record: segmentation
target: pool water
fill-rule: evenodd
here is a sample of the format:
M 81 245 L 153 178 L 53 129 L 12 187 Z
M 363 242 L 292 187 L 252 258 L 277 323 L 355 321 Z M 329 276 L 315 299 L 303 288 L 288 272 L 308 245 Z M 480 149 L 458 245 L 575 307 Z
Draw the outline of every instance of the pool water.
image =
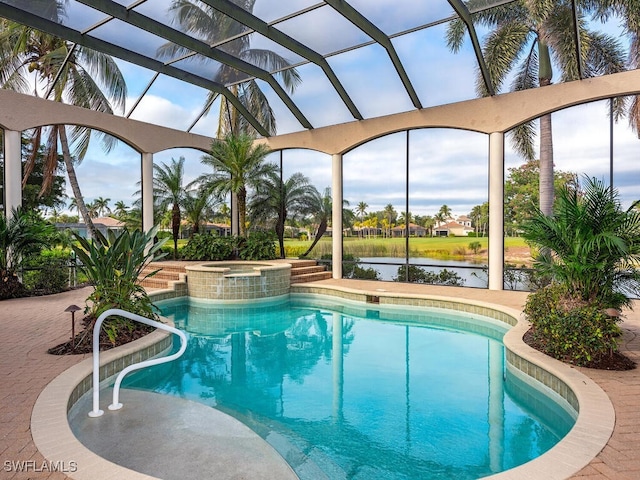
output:
M 547 451 L 569 431 L 575 420 L 570 413 L 509 373 L 505 366 L 502 336 L 507 329 L 499 322 L 489 318 L 437 309 L 433 310 L 375 306 L 292 298 L 242 307 L 182 300 L 161 304 L 163 314 L 173 319 L 177 327 L 190 332 L 188 349 L 180 360 L 133 374 L 125 382 L 129 388 L 140 388 L 190 399 L 215 407 L 241 420 L 269 442 L 288 461 L 301 479 L 474 479 L 521 465 Z

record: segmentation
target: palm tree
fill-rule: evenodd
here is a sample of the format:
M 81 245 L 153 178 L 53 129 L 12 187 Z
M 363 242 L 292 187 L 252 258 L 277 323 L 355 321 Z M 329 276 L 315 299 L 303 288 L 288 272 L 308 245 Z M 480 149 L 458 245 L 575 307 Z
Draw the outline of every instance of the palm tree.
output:
M 240 237 L 246 237 L 246 220 L 248 188 L 255 188 L 263 181 L 276 171 L 277 165 L 263 161 L 270 151 L 266 145 L 260 144 L 254 144 L 254 140 L 251 136 L 244 134 L 238 135 L 228 135 L 221 139 L 213 140 L 211 153 L 202 157 L 201 162 L 205 165 L 213 168 L 213 173 L 200 176 L 197 181 L 205 188 L 210 189 L 215 194 L 222 198 L 229 194 L 236 196 L 239 221 L 239 233 Z
M 200 227 L 210 214 L 215 204 L 218 200 L 211 192 L 205 189 L 195 189 L 195 192 L 187 192 L 183 200 L 184 212 L 185 219 L 191 226 L 191 234 L 194 235 L 200 233 Z
M 439 211 L 438 213 L 442 214 L 442 215 L 444 219 L 445 220 L 451 217 L 452 213 L 452 211 L 450 207 L 447 205 L 445 204 L 441 206 Z
M 184 184 L 184 168 L 185 158 L 181 156 L 178 160 L 172 159 L 169 165 L 163 162 L 160 165 L 156 164 L 153 165 L 154 174 L 153 179 L 154 203 L 164 212 L 171 210 L 171 226 L 174 245 L 174 259 L 177 259 L 177 246 L 181 221 L 181 207 L 184 201 L 186 193 L 186 188 Z
M 428 215 L 424 217 L 422 225 L 428 230 L 429 234 L 429 236 L 433 236 L 433 229 L 435 226 L 435 221 L 434 217 Z
M 384 209 L 384 215 L 387 222 L 387 226 L 388 230 L 387 232 L 387 236 L 391 237 L 391 229 L 394 225 L 394 223 L 397 217 L 397 213 L 394 208 L 392 204 L 387 204 Z
M 77 201 L 75 198 L 71 198 L 68 207 L 69 211 L 73 212 L 71 211 L 75 210 L 77 214 L 78 213 L 79 213 Z
M 15 22 L 0 19 L 0 87 L 26 93 L 33 84 L 36 95 L 43 89 L 57 102 L 65 102 L 99 112 L 113 113 L 112 105 L 123 111 L 126 97 L 126 85 L 118 66 L 110 56 L 90 50 Z M 71 127 L 69 135 L 64 124 L 47 127 L 46 136 L 45 176 L 41 192 L 47 192 L 52 184 L 58 164 L 58 139 L 69 180 L 78 208 L 92 236 L 96 233 L 82 195 L 73 164 L 81 162 L 89 146 L 91 130 L 81 126 Z M 59 21 L 64 14 L 64 2 L 56 2 L 57 8 L 46 11 L 53 20 Z M 114 137 L 98 133 L 106 152 L 110 151 L 116 141 Z M 32 140 L 34 147 L 31 151 L 36 152 L 43 134 L 43 127 L 36 127 L 33 133 Z M 23 183 L 35 165 L 36 157 L 32 155 L 26 162 Z
M 215 211 L 214 217 L 220 221 L 225 224 L 230 224 L 231 212 L 230 208 L 227 203 L 222 203 L 220 207 L 216 213 Z
M 550 85 L 554 76 L 553 65 L 559 67 L 561 82 L 579 79 L 579 67 L 575 53 L 574 37 L 571 33 L 574 23 L 574 17 L 571 2 L 550 2 L 546 0 L 533 0 L 511 3 L 475 13 L 473 17 L 474 22 L 493 30 L 484 40 L 483 51 L 491 79 L 498 91 L 511 72 L 515 70 L 515 76 L 511 87 L 514 91 Z M 624 54 L 618 42 L 610 36 L 587 29 L 586 15 L 594 11 L 600 1 L 587 2 L 575 2 L 581 47 L 580 55 L 585 77 L 624 71 Z M 552 213 L 554 192 L 553 177 L 553 153 L 551 113 L 539 118 L 540 208 L 547 216 Z M 528 123 L 514 129 L 511 133 L 516 149 L 528 160 L 534 159 L 533 143 L 535 135 L 534 124 Z M 454 20 L 449 25 L 447 36 L 448 46 L 456 53 L 462 46 L 466 28 L 461 20 Z M 486 85 L 479 75 L 478 92 L 481 96 L 490 95 Z M 464 3 L 471 9 L 486 5 L 485 0 L 470 0 Z
M 124 201 L 120 200 L 115 203 L 115 208 L 114 213 L 118 219 L 125 219 L 128 213 L 128 207 Z
M 608 20 L 611 16 L 615 16 L 617 21 L 620 21 L 626 33 L 630 40 L 630 47 L 627 62 L 627 68 L 631 70 L 640 68 L 640 9 L 636 0 L 598 0 L 593 2 L 593 6 L 596 10 L 594 18 L 602 20 L 604 22 Z M 640 96 L 635 96 L 616 100 L 624 105 L 628 105 L 627 114 L 629 120 L 629 124 L 634 132 L 640 137 Z M 616 120 L 620 118 L 619 109 L 616 113 Z
M 616 190 L 604 186 L 603 181 L 588 178 L 583 190 L 567 187 L 561 190 L 551 217 L 538 210 L 529 222 L 523 225 L 523 237 L 541 248 L 541 253 L 536 259 L 536 267 L 542 273 L 564 284 L 571 293 L 586 301 L 593 301 L 599 306 L 617 308 L 631 305 L 628 295 L 637 297 L 640 293 L 640 213 L 634 205 L 622 211 Z
M 95 209 L 96 213 L 98 217 L 103 217 L 106 212 L 111 214 L 111 210 L 108 205 L 111 200 L 110 198 L 104 198 L 100 196 L 94 200 L 93 205 Z
M 289 218 L 309 213 L 309 206 L 312 205 L 317 191 L 315 187 L 309 183 L 309 179 L 299 172 L 282 182 L 278 174 L 273 173 L 258 186 L 250 204 L 250 209 L 252 217 L 261 222 L 274 222 L 275 230 L 278 237 L 281 258 L 285 258 L 284 239 L 284 232 L 286 223 Z
M 174 15 L 174 20 L 179 26 L 180 30 L 197 38 L 210 45 L 215 45 L 224 40 L 236 38 L 232 41 L 224 43 L 221 48 L 232 55 L 268 71 L 278 72 L 276 76 L 287 90 L 292 93 L 300 80 L 298 73 L 291 66 L 290 62 L 271 50 L 250 48 L 250 35 L 241 35 L 247 28 L 205 3 L 195 0 L 174 0 L 169 8 L 169 12 Z M 265 128 L 272 135 L 276 133 L 276 120 L 266 97 L 255 80 L 245 80 L 246 75 L 232 67 L 221 63 L 212 80 L 230 86 L 232 92 L 247 109 Z M 221 101 L 217 139 L 230 134 L 248 134 L 252 132 L 252 127 L 227 101 Z M 168 43 L 158 48 L 158 55 L 163 58 L 175 58 L 192 53 L 189 49 L 172 43 Z M 248 12 L 253 12 L 255 0 L 232 1 Z M 206 104 L 210 105 L 216 97 L 210 92 Z
M 89 218 L 93 219 L 98 217 L 98 211 L 96 202 L 95 201 L 86 204 L 87 211 L 89 215 Z
M 368 205 L 366 202 L 363 201 L 359 202 L 355 210 L 358 215 L 359 213 L 361 225 L 362 224 L 364 223 L 364 219 L 366 212 L 367 207 L 368 209 Z
M 318 226 L 315 233 L 314 239 L 311 245 L 305 253 L 300 257 L 305 257 L 309 255 L 322 236 L 327 231 L 329 220 L 332 215 L 332 204 L 331 191 L 329 187 L 325 188 L 324 193 L 320 194 L 314 186 L 315 193 L 314 191 L 309 207 L 314 221 Z M 334 235 L 338 233 L 335 231 Z

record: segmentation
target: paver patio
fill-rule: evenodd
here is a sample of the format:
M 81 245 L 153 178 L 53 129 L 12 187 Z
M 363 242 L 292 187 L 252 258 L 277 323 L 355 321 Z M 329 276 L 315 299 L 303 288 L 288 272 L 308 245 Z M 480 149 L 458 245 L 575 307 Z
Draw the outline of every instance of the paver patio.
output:
M 63 310 L 71 304 L 82 306 L 91 289 L 86 288 L 49 296 L 0 301 L 0 461 L 0 479 L 69 479 L 64 473 L 48 471 L 48 464 L 33 443 L 30 430 L 31 413 L 38 395 L 50 381 L 67 368 L 85 359 L 88 355 L 66 356 L 54 356 L 46 353 L 47 349 L 69 339 L 71 327 L 70 314 Z M 624 372 L 616 372 L 581 369 L 606 391 L 615 407 L 616 415 L 615 429 L 606 447 L 589 465 L 573 477 L 582 480 L 600 479 L 621 480 L 640 479 L 640 369 Z M 460 297 L 504 305 L 513 308 L 521 308 L 527 298 L 523 292 L 498 292 L 478 289 L 397 284 L 385 281 L 384 288 L 388 291 L 398 290 L 407 293 L 418 292 L 445 296 Z M 640 364 L 640 302 L 635 301 L 635 311 L 625 311 L 624 332 L 621 351 Z M 370 282 L 329 280 L 324 282 L 347 286 L 352 289 L 363 288 L 370 289 Z M 66 469 L 72 466 L 62 465 Z

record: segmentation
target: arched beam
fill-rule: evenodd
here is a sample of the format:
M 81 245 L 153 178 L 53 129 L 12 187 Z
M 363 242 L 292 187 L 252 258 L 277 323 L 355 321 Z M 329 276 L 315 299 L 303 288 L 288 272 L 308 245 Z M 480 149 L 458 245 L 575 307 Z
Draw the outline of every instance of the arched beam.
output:
M 205 152 L 210 152 L 212 138 L 160 126 L 78 107 L 42 99 L 8 90 L 0 89 L 0 126 L 6 129 L 18 131 L 23 131 L 39 126 L 61 124 L 86 126 L 110 134 L 126 143 L 139 152 L 155 153 L 172 148 L 192 148 Z
M 506 132 L 516 126 L 539 117 L 544 114 L 581 104 L 608 98 L 640 93 L 640 70 L 629 71 L 522 91 L 503 94 L 492 97 L 476 99 L 413 111 L 325 127 L 257 140 L 275 150 L 291 148 L 302 148 L 320 151 L 329 154 L 344 153 L 370 140 L 395 132 L 421 128 L 451 128 L 468 130 L 483 133 Z

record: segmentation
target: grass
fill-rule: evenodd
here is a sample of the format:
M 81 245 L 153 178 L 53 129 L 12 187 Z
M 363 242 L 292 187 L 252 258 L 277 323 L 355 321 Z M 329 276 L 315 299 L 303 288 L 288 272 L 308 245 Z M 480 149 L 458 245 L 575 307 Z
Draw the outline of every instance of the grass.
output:
M 422 257 L 440 259 L 452 259 L 461 258 L 473 252 L 469 246 L 472 242 L 480 243 L 479 257 L 486 256 L 488 247 L 488 237 L 477 238 L 471 237 L 417 237 L 409 239 L 409 252 L 411 257 Z M 402 238 L 370 238 L 344 237 L 343 242 L 344 254 L 352 254 L 358 257 L 404 257 L 406 249 L 406 240 Z M 285 248 L 288 256 L 294 257 L 299 256 L 311 245 L 311 241 L 303 241 L 291 239 L 285 239 Z M 312 256 L 317 258 L 324 254 L 331 254 L 331 237 L 323 237 L 314 249 Z M 526 247 L 527 245 L 522 237 L 506 237 L 505 242 L 505 248 L 518 247 Z

